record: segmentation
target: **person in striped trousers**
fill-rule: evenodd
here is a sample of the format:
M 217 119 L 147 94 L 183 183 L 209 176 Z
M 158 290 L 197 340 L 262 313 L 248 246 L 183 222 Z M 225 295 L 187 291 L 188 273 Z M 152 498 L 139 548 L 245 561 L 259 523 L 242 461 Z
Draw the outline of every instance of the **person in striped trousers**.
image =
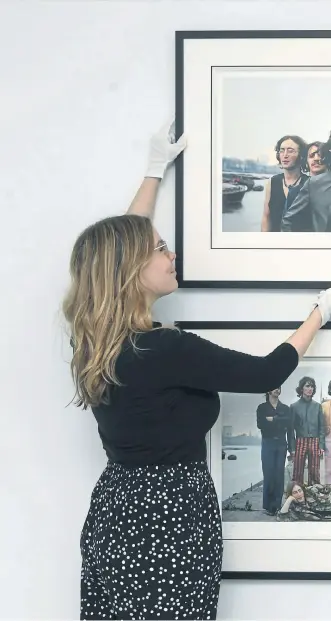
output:
M 322 408 L 324 416 L 325 432 L 325 484 L 331 484 L 331 398 L 330 398 L 322 402 Z M 331 397 L 331 381 L 329 381 L 328 388 L 328 393 L 329 397 Z
M 302 485 L 304 482 L 304 470 L 306 455 L 308 456 L 308 485 L 313 485 L 320 482 L 320 459 L 323 458 L 325 447 L 325 439 L 324 418 L 321 404 L 313 399 L 316 391 L 316 383 L 313 377 L 304 376 L 300 380 L 296 391 L 299 399 L 290 406 L 292 432 L 291 435 L 291 451 L 294 462 L 293 469 L 293 479 Z

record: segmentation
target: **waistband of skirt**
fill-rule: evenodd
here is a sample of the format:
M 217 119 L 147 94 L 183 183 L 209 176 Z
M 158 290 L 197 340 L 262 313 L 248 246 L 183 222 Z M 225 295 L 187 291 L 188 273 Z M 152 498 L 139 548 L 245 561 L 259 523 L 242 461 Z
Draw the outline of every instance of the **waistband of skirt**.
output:
M 113 472 L 164 472 L 185 471 L 189 472 L 198 471 L 204 471 L 208 470 L 207 460 L 193 461 L 187 461 L 171 463 L 163 463 L 140 465 L 136 465 L 124 464 L 108 460 L 106 467 L 106 470 Z

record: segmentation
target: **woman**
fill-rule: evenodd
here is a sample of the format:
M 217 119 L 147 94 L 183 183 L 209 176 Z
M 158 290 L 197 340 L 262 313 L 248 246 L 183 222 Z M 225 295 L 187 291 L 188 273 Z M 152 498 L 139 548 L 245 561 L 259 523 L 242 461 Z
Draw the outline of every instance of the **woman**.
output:
M 327 521 L 331 520 L 331 485 L 315 484 L 311 486 L 304 487 L 295 481 L 291 481 L 288 486 L 286 495 L 287 497 L 282 508 L 279 512 L 277 518 L 280 521 L 317 521 L 322 520 Z
M 82 232 L 73 248 L 70 267 L 72 281 L 64 305 L 64 313 L 70 327 L 74 352 L 71 367 L 76 389 L 76 405 L 91 408 L 109 461 L 92 494 L 91 503 L 81 536 L 82 566 L 80 619 L 216 619 L 222 560 L 222 538 L 220 513 L 213 483 L 207 468 L 205 437 L 219 415 L 219 391 L 262 393 L 282 384 L 294 369 L 322 324 L 329 319 L 331 310 L 330 291 L 320 294 L 316 307 L 305 322 L 290 338 L 265 357 L 252 356 L 223 348 L 175 328 L 165 328 L 152 321 L 152 305 L 159 298 L 177 289 L 174 256 L 153 226 L 151 220 L 160 182 L 168 166 L 185 147 L 184 136 L 174 145 L 169 142 L 167 130 L 163 130 L 151 139 L 149 164 L 146 176 L 127 214 L 102 220 Z
M 265 403 L 259 405 L 257 409 L 257 427 L 260 429 L 262 437 L 261 450 L 261 456 L 263 476 L 263 508 L 268 515 L 275 515 L 280 508 L 284 490 L 285 460 L 286 460 L 287 448 L 291 453 L 290 440 L 290 408 L 279 400 L 281 389 L 280 387 L 266 393 L 266 399 Z

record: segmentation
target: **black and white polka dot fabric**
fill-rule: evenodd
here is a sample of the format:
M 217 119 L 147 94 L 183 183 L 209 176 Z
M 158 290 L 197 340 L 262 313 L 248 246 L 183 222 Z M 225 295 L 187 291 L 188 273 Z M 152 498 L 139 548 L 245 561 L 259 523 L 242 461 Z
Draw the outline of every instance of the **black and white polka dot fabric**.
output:
M 199 620 L 216 619 L 216 615 L 221 575 L 222 545 L 221 518 L 214 485 L 205 462 L 194 462 L 187 464 L 148 466 L 131 468 L 109 463 L 93 490 L 90 507 L 81 535 L 82 566 L 81 585 L 81 620 L 110 619 L 163 620 L 182 619 Z

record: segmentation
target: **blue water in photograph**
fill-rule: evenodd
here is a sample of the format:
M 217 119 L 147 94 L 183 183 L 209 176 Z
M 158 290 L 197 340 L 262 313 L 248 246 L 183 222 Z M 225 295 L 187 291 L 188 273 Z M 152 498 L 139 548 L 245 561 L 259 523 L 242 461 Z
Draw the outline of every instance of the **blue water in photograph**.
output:
M 266 179 L 262 179 L 255 181 L 256 185 L 263 186 L 263 190 L 257 191 L 251 190 L 246 192 L 239 202 L 235 200 L 235 192 L 230 194 L 230 184 L 223 184 L 223 201 L 222 232 L 260 232 L 261 228 L 261 221 L 263 212 L 265 195 L 265 186 L 268 180 Z

